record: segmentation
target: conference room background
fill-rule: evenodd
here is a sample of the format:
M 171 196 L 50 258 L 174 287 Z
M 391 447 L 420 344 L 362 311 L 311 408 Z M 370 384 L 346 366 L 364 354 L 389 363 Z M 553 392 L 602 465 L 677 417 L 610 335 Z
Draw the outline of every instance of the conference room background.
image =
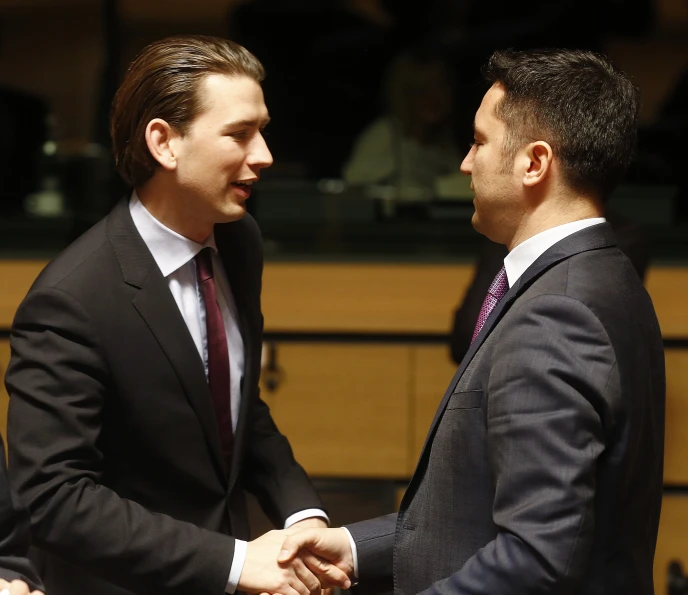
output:
M 601 50 L 633 77 L 643 94 L 637 157 L 609 204 L 610 212 L 641 225 L 646 235 L 649 264 L 645 282 L 655 304 L 665 342 L 667 367 L 667 415 L 664 501 L 655 568 L 656 593 L 665 593 L 670 561 L 688 561 L 688 262 L 688 0 L 566 0 L 530 7 L 506 1 L 444 0 L 407 1 L 369 0 L 0 0 L 0 375 L 9 361 L 9 331 L 16 307 L 45 263 L 106 213 L 127 191 L 113 167 L 108 130 L 109 105 L 128 63 L 147 42 L 181 32 L 234 38 L 256 54 L 266 67 L 265 97 L 272 119 L 266 139 L 276 162 L 255 186 L 248 206 L 263 231 L 265 250 L 263 309 L 266 322 L 261 393 L 301 462 L 314 479 L 336 524 L 393 511 L 413 470 L 436 407 L 455 369 L 447 343 L 453 314 L 471 280 L 482 238 L 470 226 L 472 192 L 457 168 L 472 139 L 472 117 L 484 91 L 479 67 L 494 49 L 563 46 Z M 432 146 L 427 151 L 405 130 L 422 128 L 432 113 Z M 0 388 L 0 432 L 5 432 L 8 395 Z M 256 534 L 269 526 L 254 505 Z

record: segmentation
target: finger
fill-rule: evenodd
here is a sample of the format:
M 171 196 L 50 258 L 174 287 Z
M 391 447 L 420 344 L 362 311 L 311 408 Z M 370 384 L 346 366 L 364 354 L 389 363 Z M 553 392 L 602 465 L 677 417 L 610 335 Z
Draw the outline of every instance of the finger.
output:
M 288 536 L 284 542 L 277 561 L 281 563 L 287 562 L 293 559 L 301 548 L 307 548 L 317 542 L 319 538 L 319 530 L 308 529 L 304 529 Z
M 307 568 L 317 576 L 322 588 L 337 587 L 347 589 L 351 586 L 351 582 L 347 574 L 337 566 L 305 549 L 299 552 L 299 556 Z
M 291 578 L 285 588 L 288 592 L 284 595 L 311 595 L 311 591 L 294 575 Z M 288 590 L 291 589 L 291 592 Z
M 29 595 L 29 588 L 27 584 L 23 581 L 14 579 L 11 583 L 9 590 L 10 595 Z
M 303 585 L 307 589 L 309 594 L 319 593 L 321 586 L 319 579 L 310 571 L 299 557 L 296 557 L 290 564 L 291 569 L 293 570 L 297 578 Z

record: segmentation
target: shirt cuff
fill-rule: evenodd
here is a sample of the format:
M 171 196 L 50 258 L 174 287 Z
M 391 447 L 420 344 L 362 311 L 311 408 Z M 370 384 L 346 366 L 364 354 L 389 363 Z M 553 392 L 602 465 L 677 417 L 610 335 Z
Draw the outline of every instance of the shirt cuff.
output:
M 234 557 L 231 566 L 226 588 L 226 593 L 232 594 L 236 591 L 246 559 L 247 553 L 247 542 L 237 539 L 235 539 Z
M 355 542 L 350 532 L 346 527 L 342 527 L 346 532 L 349 539 L 350 544 L 352 552 L 352 556 L 354 569 L 354 575 L 353 579 L 358 580 L 358 569 L 359 571 L 358 565 L 357 550 Z M 352 579 L 352 583 L 354 582 Z
M 289 516 L 286 520 L 284 525 L 284 529 L 286 529 L 298 522 L 304 520 L 308 518 L 312 518 L 316 517 L 324 519 L 329 527 L 330 520 L 326 513 L 322 510 L 318 509 L 308 509 L 295 513 Z

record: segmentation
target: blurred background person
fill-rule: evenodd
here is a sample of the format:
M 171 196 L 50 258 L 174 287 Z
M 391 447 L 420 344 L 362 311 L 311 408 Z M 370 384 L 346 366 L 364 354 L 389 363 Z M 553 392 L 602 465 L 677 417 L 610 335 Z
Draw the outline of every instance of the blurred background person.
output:
M 348 161 L 343 168 L 343 178 L 350 184 L 387 184 L 397 187 L 399 198 L 431 198 L 438 177 L 458 172 L 462 157 L 453 136 L 453 107 L 455 99 L 455 87 L 451 70 L 441 55 L 430 48 L 419 48 L 402 53 L 391 65 L 385 77 L 384 94 L 384 114 L 370 124 L 358 137 Z

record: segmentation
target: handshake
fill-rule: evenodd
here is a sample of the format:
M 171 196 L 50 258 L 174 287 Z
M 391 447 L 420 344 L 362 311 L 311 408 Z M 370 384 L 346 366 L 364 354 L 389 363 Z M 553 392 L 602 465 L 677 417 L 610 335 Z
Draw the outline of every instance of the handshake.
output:
M 349 588 L 354 574 L 354 561 L 348 534 L 346 530 L 341 528 L 336 529 L 318 528 L 326 526 L 323 522 L 310 519 L 294 525 L 288 529 L 271 531 L 248 543 L 246 560 L 236 589 L 252 593 L 258 593 L 274 595 L 310 595 L 331 587 Z

